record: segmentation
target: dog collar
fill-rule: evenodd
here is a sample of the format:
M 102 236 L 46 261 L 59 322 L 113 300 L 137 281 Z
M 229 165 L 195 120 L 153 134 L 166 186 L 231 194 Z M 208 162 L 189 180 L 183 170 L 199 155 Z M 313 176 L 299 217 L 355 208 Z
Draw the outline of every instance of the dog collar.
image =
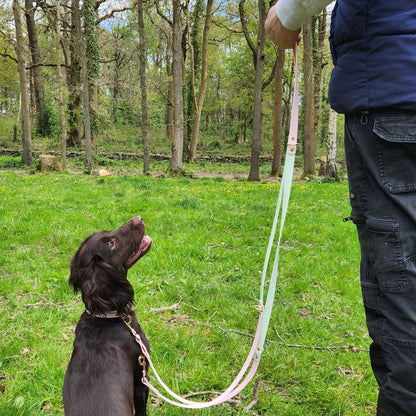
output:
M 117 311 L 111 311 L 103 313 L 92 313 L 87 309 L 86 308 L 86 312 L 90 315 L 94 317 L 107 319 L 120 318 L 120 316 Z

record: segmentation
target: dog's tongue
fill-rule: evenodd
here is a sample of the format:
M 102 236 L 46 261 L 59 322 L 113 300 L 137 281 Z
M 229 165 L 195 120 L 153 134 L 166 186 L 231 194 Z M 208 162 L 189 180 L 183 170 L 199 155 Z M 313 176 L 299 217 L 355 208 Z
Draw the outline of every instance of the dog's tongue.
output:
M 140 244 L 137 252 L 130 257 L 127 261 L 127 266 L 131 266 L 144 255 L 147 253 L 150 248 L 152 243 L 152 239 L 148 236 L 144 236 Z

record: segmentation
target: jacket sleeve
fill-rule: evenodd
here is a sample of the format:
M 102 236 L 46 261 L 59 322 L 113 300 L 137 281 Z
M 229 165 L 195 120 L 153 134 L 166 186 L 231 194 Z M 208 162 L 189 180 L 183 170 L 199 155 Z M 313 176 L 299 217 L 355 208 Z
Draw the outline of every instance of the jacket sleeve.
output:
M 279 19 L 285 28 L 295 31 L 301 27 L 302 23 L 310 17 L 319 14 L 321 10 L 334 0 L 279 0 L 275 6 L 277 15 Z

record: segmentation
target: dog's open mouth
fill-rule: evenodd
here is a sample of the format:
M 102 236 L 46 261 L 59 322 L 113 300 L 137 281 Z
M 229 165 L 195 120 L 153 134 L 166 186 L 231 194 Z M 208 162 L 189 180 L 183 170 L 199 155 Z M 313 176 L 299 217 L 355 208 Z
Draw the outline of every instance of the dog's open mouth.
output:
M 138 260 L 148 252 L 152 244 L 152 239 L 148 236 L 144 236 L 141 241 L 138 250 L 128 259 L 126 264 L 129 268 L 135 264 Z

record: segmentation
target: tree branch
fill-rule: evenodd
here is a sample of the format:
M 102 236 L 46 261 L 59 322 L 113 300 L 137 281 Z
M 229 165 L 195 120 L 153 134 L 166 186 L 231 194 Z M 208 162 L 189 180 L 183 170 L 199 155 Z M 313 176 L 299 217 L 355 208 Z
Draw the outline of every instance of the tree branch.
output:
M 17 61 L 16 57 L 15 57 L 11 55 L 5 51 L 4 53 L 0 52 L 0 56 L 5 57 L 3 58 L 8 58 L 16 63 L 17 63 Z
M 157 0 L 153 2 L 155 4 L 158 15 L 163 19 L 170 25 L 172 26 L 173 22 L 165 15 L 163 13 L 160 9 L 159 6 L 159 1 Z
M 267 338 L 266 341 L 275 344 L 290 348 L 310 349 L 315 350 L 321 351 L 344 350 L 349 350 L 353 352 L 364 352 L 368 353 L 369 351 L 366 349 L 355 347 L 351 345 L 343 346 L 313 346 L 301 344 L 289 344 L 285 342 L 276 331 L 278 337 L 282 340 L 281 342 L 277 341 L 273 341 Z M 231 329 L 225 330 L 218 326 L 222 333 L 231 332 L 236 333 L 240 335 L 245 336 L 249 338 L 254 338 L 254 334 L 248 334 L 237 330 Z
M 41 66 L 44 67 L 53 67 L 51 68 L 57 67 L 57 64 L 55 63 L 48 63 L 39 62 L 39 63 L 26 66 L 27 71 L 28 70 L 33 69 L 33 68 Z M 62 65 L 61 63 L 61 66 L 67 67 L 66 65 Z
M 129 10 L 133 10 L 137 5 L 137 1 L 134 1 L 132 5 L 131 6 L 118 9 L 113 9 L 108 13 L 100 18 L 96 20 L 96 25 L 99 25 L 101 22 L 114 16 L 115 13 L 118 13 L 123 12 Z
M 182 300 L 182 297 L 179 301 L 171 306 L 158 308 L 151 308 L 150 311 L 154 313 L 162 313 L 166 311 L 175 311 L 180 309 L 180 304 Z
M 241 22 L 244 35 L 249 46 L 252 51 L 254 56 L 258 55 L 257 54 L 257 49 L 251 38 L 247 27 L 246 18 L 245 14 L 244 7 L 245 0 L 240 0 L 239 4 L 239 8 L 240 20 Z

